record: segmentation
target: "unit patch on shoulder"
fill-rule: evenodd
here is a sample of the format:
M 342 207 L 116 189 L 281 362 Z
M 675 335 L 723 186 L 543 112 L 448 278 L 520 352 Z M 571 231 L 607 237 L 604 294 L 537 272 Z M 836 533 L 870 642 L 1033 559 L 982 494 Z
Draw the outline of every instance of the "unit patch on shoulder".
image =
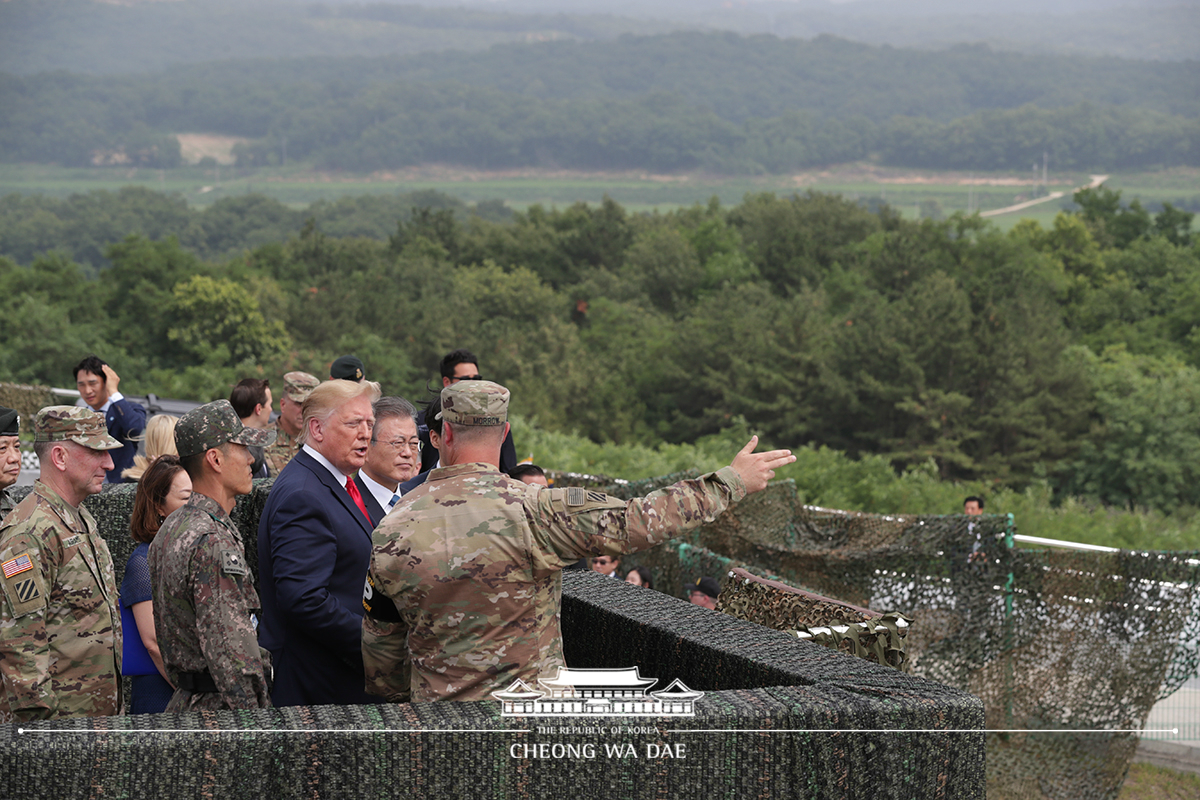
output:
M 221 550 L 222 562 L 221 571 L 229 575 L 245 576 L 247 573 L 247 568 L 242 556 L 234 550 Z
M 12 610 L 12 617 L 19 617 L 40 610 L 45 606 L 47 599 L 42 583 L 42 576 L 40 572 L 32 569 L 32 561 L 27 553 L 3 564 L 4 575 L 3 586 L 4 593 Z M 30 566 L 24 566 L 27 561 Z
M 40 596 L 36 581 L 31 577 L 14 583 L 15 594 L 16 598 L 19 603 L 26 603 Z

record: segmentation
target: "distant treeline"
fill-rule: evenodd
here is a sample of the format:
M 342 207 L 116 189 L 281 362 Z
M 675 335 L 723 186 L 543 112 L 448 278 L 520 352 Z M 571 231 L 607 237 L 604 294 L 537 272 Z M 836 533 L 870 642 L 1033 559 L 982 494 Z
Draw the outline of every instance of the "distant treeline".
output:
M 77 166 L 110 160 L 165 168 L 180 163 L 171 132 L 196 131 L 246 137 L 252 141 L 236 151 L 242 166 L 263 166 L 301 160 L 321 168 L 369 171 L 438 161 L 488 169 L 536 166 L 594 169 L 708 170 L 732 173 L 776 172 L 875 157 L 890 165 L 937 168 L 1024 169 L 1047 151 L 1057 168 L 1135 169 L 1200 163 L 1200 64 L 1155 64 L 1106 59 L 1018 56 L 965 47 L 934 53 L 875 48 L 827 38 L 806 42 L 728 35 L 673 34 L 597 44 L 573 42 L 498 47 L 484 53 L 377 59 L 325 59 L 207 64 L 143 77 L 97 78 L 56 73 L 24 77 L 0 76 L 0 159 Z
M 952 479 L 1023 488 L 1042 486 L 1116 505 L 1174 510 L 1200 506 L 1200 249 L 1191 237 L 1192 215 L 1166 205 L 1155 215 L 1105 189 L 1078 193 L 1079 212 L 1060 215 L 1049 230 L 1029 221 L 1004 234 L 976 216 L 908 222 L 884 205 L 875 213 L 839 197 L 757 195 L 730 209 L 711 203 L 666 214 L 630 215 L 613 201 L 550 211 L 536 205 L 501 222 L 503 207 L 469 209 L 430 195 L 433 205 L 398 212 L 399 198 L 362 198 L 317 206 L 297 234 L 287 232 L 303 215 L 256 195 L 221 200 L 202 212 L 140 188 L 53 201 L 15 198 L 0 206 L 0 251 L 23 241 L 20 263 L 0 257 L 0 276 L 11 298 L 0 334 L 0 379 L 63 385 L 81 353 L 100 352 L 116 365 L 130 391 L 202 399 L 226 396 L 232 383 L 248 375 L 278 376 L 296 367 L 320 374 L 337 354 L 356 353 L 388 391 L 422 399 L 439 356 L 458 346 L 479 352 L 483 374 L 511 387 L 516 411 L 548 431 L 574 431 L 599 442 L 686 443 L 745 423 L 774 444 L 823 446 Z M 43 246 L 78 246 L 112 237 L 99 270 L 78 264 L 76 251 L 40 253 L 28 241 L 58 222 Z M 379 222 L 396 213 L 387 238 L 351 234 L 356 216 Z
M 188 0 L 184 2 L 96 2 L 92 0 L 6 0 L 0 3 L 0 71 L 28 74 L 54 70 L 113 75 L 156 71 L 173 64 L 206 62 L 218 59 L 375 56 L 481 50 L 498 43 L 559 40 L 611 40 L 621 34 L 648 36 L 679 30 L 721 30 L 807 39 L 823 34 L 896 47 L 930 49 L 956 42 L 988 42 L 998 49 L 1011 51 L 1108 54 L 1127 58 L 1184 61 L 1200 55 L 1194 31 L 1200 30 L 1200 8 L 1174 0 L 1165 5 L 1125 1 L 1126 8 L 1108 8 L 1101 2 L 1070 7 L 999 4 L 986 8 L 921 7 L 917 4 L 804 2 L 700 3 L 558 2 L 561 13 L 536 13 L 535 8 L 551 9 L 554 3 L 474 3 L 417 5 L 375 1 L 311 3 L 300 0 Z M 432 55 L 434 62 L 445 63 L 445 55 Z M 522 5 L 528 12 L 505 11 Z

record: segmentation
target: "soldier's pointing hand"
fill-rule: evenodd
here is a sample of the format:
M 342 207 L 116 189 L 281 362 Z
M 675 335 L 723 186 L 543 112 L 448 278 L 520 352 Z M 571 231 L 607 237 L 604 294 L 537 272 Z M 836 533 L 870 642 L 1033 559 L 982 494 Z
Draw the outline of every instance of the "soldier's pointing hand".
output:
M 731 465 L 743 480 L 748 495 L 763 490 L 771 479 L 775 478 L 775 469 L 794 462 L 797 458 L 788 450 L 777 450 L 760 453 L 753 452 L 758 443 L 758 438 L 755 434 L 735 457 Z

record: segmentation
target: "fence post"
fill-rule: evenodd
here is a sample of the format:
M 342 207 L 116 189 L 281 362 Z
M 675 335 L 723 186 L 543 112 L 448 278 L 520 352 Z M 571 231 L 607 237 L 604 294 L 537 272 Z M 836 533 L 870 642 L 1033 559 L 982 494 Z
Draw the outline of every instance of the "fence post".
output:
M 1011 512 L 1006 517 L 1005 544 L 1008 550 L 1009 570 L 1005 587 L 1005 623 L 1004 646 L 1006 661 L 1005 692 L 1005 708 L 1006 728 L 1013 728 L 1013 695 L 1014 689 L 1013 646 L 1013 611 L 1014 577 L 1012 566 L 1014 542 L 1014 516 Z

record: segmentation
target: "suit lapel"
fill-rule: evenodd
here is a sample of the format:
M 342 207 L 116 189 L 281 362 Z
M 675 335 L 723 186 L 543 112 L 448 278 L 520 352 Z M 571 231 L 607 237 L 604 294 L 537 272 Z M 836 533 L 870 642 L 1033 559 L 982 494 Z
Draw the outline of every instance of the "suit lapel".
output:
M 302 450 L 295 456 L 325 485 L 369 538 L 373 529 L 370 521 L 357 506 L 344 485 L 338 483 L 329 471 L 307 453 Z
M 380 505 L 374 494 L 368 489 L 363 480 L 360 472 L 354 479 L 367 508 L 371 523 L 373 528 L 379 524 L 385 515 L 385 511 Z

